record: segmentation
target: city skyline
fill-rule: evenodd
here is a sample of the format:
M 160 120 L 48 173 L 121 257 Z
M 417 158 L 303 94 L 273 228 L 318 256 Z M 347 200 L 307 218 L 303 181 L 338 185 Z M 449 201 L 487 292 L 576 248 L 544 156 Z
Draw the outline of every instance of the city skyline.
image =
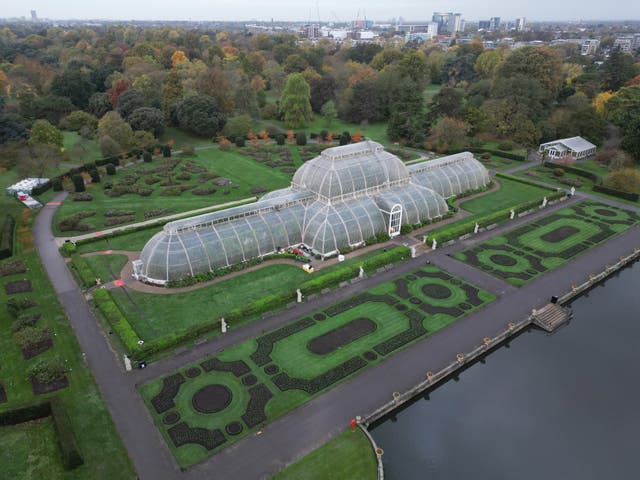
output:
M 142 0 L 134 3 L 114 0 L 106 4 L 96 4 L 75 0 L 53 3 L 42 0 L 31 1 L 28 5 L 14 4 L 5 6 L 2 16 L 6 18 L 30 18 L 30 10 L 35 10 L 39 18 L 58 19 L 150 20 L 233 21 L 267 20 L 284 21 L 309 21 L 334 22 L 339 20 L 344 22 L 365 18 L 378 21 L 384 21 L 400 17 L 408 21 L 429 20 L 434 12 L 460 12 L 467 21 L 475 21 L 497 16 L 510 21 L 520 17 L 526 17 L 532 21 L 621 20 L 640 19 L 640 3 L 628 1 L 619 2 L 618 8 L 612 9 L 610 5 L 599 3 L 590 4 L 573 0 L 559 4 L 548 0 L 541 0 L 533 4 L 524 0 L 516 0 L 507 4 L 493 0 L 479 4 L 470 0 L 461 0 L 445 2 L 440 1 L 400 0 L 392 4 L 377 0 L 366 2 L 351 2 L 347 8 L 344 3 L 336 0 L 311 1 L 277 0 L 268 3 L 247 1 L 219 0 L 208 2 L 201 0 L 183 0 L 178 11 L 171 2 Z

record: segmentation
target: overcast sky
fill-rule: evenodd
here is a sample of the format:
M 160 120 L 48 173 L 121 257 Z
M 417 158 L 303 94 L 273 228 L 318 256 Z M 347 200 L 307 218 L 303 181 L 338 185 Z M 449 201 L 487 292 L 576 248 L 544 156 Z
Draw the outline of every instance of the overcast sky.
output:
M 640 0 L 615 0 L 613 4 L 606 1 L 596 0 L 509 0 L 456 0 L 452 1 L 410 0 L 218 0 L 184 0 L 176 1 L 154 0 L 28 0 L 24 2 L 6 1 L 0 11 L 1 18 L 29 16 L 29 9 L 35 9 L 40 18 L 63 19 L 110 19 L 169 20 L 270 20 L 317 21 L 319 15 L 321 21 L 353 20 L 359 17 L 381 21 L 401 16 L 406 20 L 420 20 L 429 19 L 434 11 L 450 11 L 462 13 L 464 19 L 475 20 L 498 16 L 504 19 L 513 19 L 523 16 L 531 20 L 640 19 Z

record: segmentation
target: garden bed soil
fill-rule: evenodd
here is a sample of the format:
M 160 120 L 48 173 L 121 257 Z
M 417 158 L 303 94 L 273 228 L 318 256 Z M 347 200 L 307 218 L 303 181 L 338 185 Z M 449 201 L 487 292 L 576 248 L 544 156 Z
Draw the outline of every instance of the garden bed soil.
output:
M 32 285 L 30 280 L 17 280 L 5 284 L 4 288 L 7 295 L 22 293 L 27 293 L 32 291 Z
M 581 231 L 577 228 L 572 226 L 562 226 L 557 228 L 552 231 L 545 234 L 540 237 L 543 241 L 551 243 L 558 243 Z
M 370 333 L 374 332 L 377 328 L 377 324 L 373 321 L 367 318 L 357 318 L 341 326 L 311 340 L 307 344 L 307 349 L 311 352 L 318 355 L 326 355 Z
M 192 398 L 192 403 L 193 407 L 197 412 L 207 414 L 216 413 L 222 411 L 231 403 L 233 396 L 230 389 L 224 385 L 216 384 L 211 384 L 202 388 L 195 393 Z
M 69 387 L 69 381 L 67 377 L 63 379 L 49 384 L 42 384 L 37 381 L 32 379 L 31 382 L 32 388 L 34 395 L 40 395 L 60 390 Z
M 53 340 L 48 329 L 44 331 L 44 337 L 42 341 L 30 345 L 26 348 L 21 349 L 23 357 L 26 360 L 33 358 L 47 351 L 53 347 Z

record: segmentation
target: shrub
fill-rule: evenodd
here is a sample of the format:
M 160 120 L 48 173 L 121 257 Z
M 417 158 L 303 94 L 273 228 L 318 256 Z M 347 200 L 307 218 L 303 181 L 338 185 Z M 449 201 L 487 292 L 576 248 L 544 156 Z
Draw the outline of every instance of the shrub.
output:
M 63 189 L 63 183 L 61 179 L 62 178 L 57 177 L 53 179 L 52 182 L 53 191 L 62 191 Z
M 14 236 L 15 222 L 14 218 L 10 215 L 6 214 L 2 225 L 2 229 L 0 232 L 0 259 L 8 258 L 13 255 L 13 240 Z
M 182 147 L 182 155 L 189 156 L 193 156 L 195 153 L 195 148 L 192 146 L 186 146 Z
M 143 154 L 143 161 L 146 163 L 151 163 L 153 158 L 152 153 L 148 151 L 145 151 Z
M 299 132 L 297 133 L 296 134 L 296 144 L 299 146 L 303 146 L 307 144 L 307 140 L 306 133 L 304 132 Z
M 242 136 L 237 136 L 235 139 L 235 144 L 236 146 L 241 148 L 245 146 L 246 142 L 245 143 L 245 138 Z
M 486 160 L 490 159 L 492 155 L 491 154 L 490 152 L 484 152 L 481 154 L 481 158 Z
M 96 215 L 96 212 L 85 211 L 83 212 L 79 212 L 73 215 L 67 217 L 63 217 L 58 224 L 60 231 L 85 231 L 94 228 L 90 225 L 80 223 L 84 218 L 88 218 Z
M 40 314 L 20 314 L 12 323 L 12 331 L 17 332 L 26 328 L 35 326 L 40 317 Z
M 164 158 L 170 158 L 171 156 L 171 147 L 168 145 L 164 145 L 162 148 L 162 154 Z
M 17 345 L 22 349 L 28 349 L 44 341 L 47 337 L 47 332 L 46 330 L 27 325 L 22 327 L 14 333 L 14 339 Z
M 75 174 L 72 176 L 72 180 L 74 187 L 75 192 L 81 192 L 85 191 L 85 187 L 84 178 L 79 174 Z
M 61 249 L 64 256 L 68 257 L 70 256 L 77 251 L 77 247 L 73 242 L 69 241 L 64 243 Z
M 72 198 L 74 202 L 79 201 L 92 201 L 94 197 L 90 194 L 86 192 L 81 192 L 83 193 L 76 193 L 72 195 Z
M 138 343 L 140 339 L 137 334 L 112 298 L 108 290 L 101 288 L 93 291 L 93 298 L 100 310 L 120 339 L 128 352 L 133 356 L 139 351 L 140 347 Z
M 10 298 L 7 302 L 6 306 L 9 313 L 15 319 L 21 312 L 30 308 L 36 305 L 36 303 L 29 299 L 25 298 L 20 299 L 14 298 Z
M 561 168 L 554 168 L 553 171 L 554 176 L 559 177 L 561 177 L 565 175 L 565 171 Z
M 65 378 L 66 368 L 63 360 L 58 356 L 53 356 L 55 357 L 46 358 L 39 360 L 28 368 L 27 373 L 30 380 L 35 381 L 41 384 L 50 384 L 61 381 Z
M 284 145 L 285 143 L 285 136 L 282 134 L 277 134 L 275 138 L 276 144 L 280 146 Z
M 31 421 L 49 416 L 51 413 L 51 406 L 50 401 L 46 401 L 19 407 L 0 413 L 0 426 L 15 425 Z
M 38 185 L 32 189 L 31 195 L 33 196 L 37 196 L 42 194 L 47 191 L 52 187 L 52 181 L 48 181 L 39 185 Z
M 106 173 L 109 175 L 115 175 L 116 173 L 116 166 L 111 163 L 110 163 L 106 165 Z
M 504 151 L 512 151 L 514 148 L 514 146 L 513 142 L 507 141 L 503 142 L 502 142 L 498 145 L 498 149 Z

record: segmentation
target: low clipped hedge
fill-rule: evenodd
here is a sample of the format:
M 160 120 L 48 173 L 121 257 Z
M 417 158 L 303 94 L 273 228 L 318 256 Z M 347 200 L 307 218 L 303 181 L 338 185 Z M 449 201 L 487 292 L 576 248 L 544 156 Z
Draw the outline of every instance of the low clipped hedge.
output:
M 66 410 L 58 398 L 52 398 L 50 401 L 50 408 L 56 434 L 62 457 L 63 467 L 67 470 L 71 470 L 81 466 L 84 462 L 79 450 L 72 426 L 68 416 Z
M 72 254 L 72 264 L 79 277 L 83 284 L 84 288 L 90 288 L 96 285 L 96 278 L 95 274 L 88 264 L 84 258 L 77 254 Z
M 49 180 L 39 185 L 38 185 L 32 189 L 31 194 L 33 196 L 37 196 L 42 194 L 51 189 L 53 185 L 51 180 Z
M 11 215 L 7 214 L 4 219 L 0 233 L 0 259 L 10 258 L 13 254 L 13 244 L 15 224 L 15 220 Z
M 627 200 L 637 202 L 640 200 L 640 195 L 636 193 L 628 192 L 615 189 L 601 185 L 594 185 L 592 189 L 593 191 L 613 196 Z
M 459 224 L 446 227 L 435 233 L 428 236 L 428 241 L 435 239 L 440 245 L 452 240 L 456 240 L 462 236 L 473 232 L 475 228 L 476 223 L 483 228 L 495 224 L 502 223 L 509 220 L 512 208 L 516 214 L 536 208 L 541 204 L 542 199 L 537 199 L 522 203 L 511 208 L 500 210 L 472 220 Z M 560 199 L 566 195 L 564 191 L 556 191 L 547 195 L 548 201 Z
M 82 456 L 79 450 L 73 429 L 65 408 L 61 401 L 57 397 L 53 397 L 48 400 L 19 407 L 0 413 L 0 426 L 18 425 L 19 424 L 51 416 L 53 421 L 59 447 L 61 452 L 63 467 L 67 470 L 75 469 L 84 463 Z
M 113 299 L 109 291 L 103 288 L 93 291 L 93 299 L 113 330 L 114 330 L 122 342 L 126 350 L 133 356 L 139 351 L 141 346 L 137 343 L 141 340 Z
M 534 186 L 543 189 L 549 190 L 551 192 L 555 192 L 559 190 L 553 187 L 547 186 L 537 182 L 521 177 L 500 172 L 496 172 L 496 177 L 503 178 L 524 184 Z
M 453 149 L 449 149 L 444 152 L 446 154 L 454 154 L 461 153 L 467 151 L 472 153 L 476 153 L 481 154 L 487 152 L 493 155 L 504 158 L 517 161 L 525 161 L 526 157 L 524 155 L 520 155 L 505 151 L 474 147 L 469 147 L 467 148 Z

